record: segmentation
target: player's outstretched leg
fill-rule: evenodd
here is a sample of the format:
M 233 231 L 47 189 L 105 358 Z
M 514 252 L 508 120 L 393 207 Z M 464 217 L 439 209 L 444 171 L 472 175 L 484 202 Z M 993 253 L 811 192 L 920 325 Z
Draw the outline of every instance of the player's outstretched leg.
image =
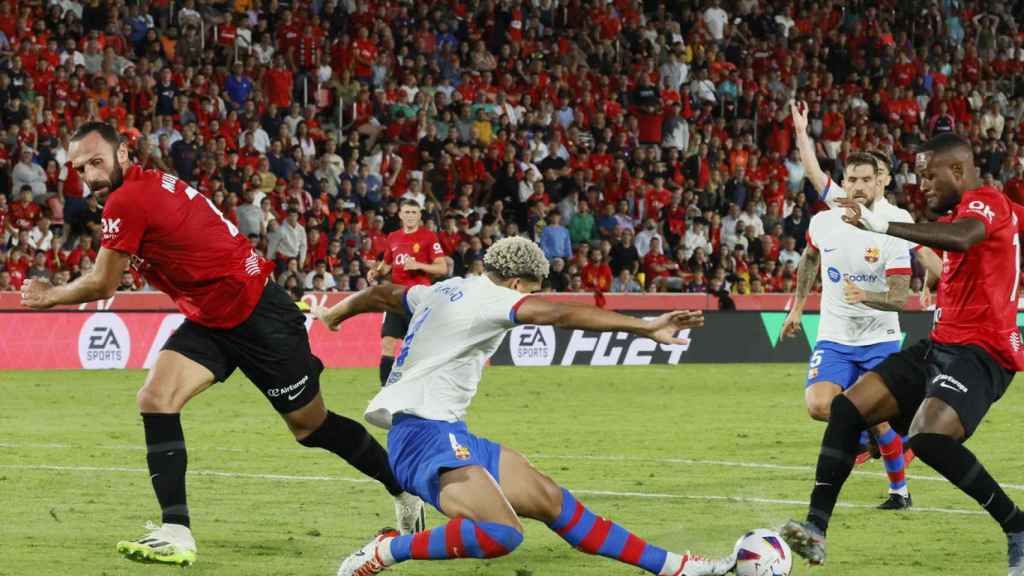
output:
M 395 564 L 409 560 L 443 560 L 459 558 L 492 558 L 506 555 L 518 547 L 523 539 L 521 523 L 490 473 L 483 466 L 470 466 L 447 471 L 441 475 L 440 507 L 442 511 L 452 519 L 442 526 L 408 535 L 382 534 L 344 560 L 337 572 L 338 576 L 366 576 L 378 573 Z
M 396 520 L 401 533 L 412 533 L 422 517 L 422 502 L 416 497 L 403 491 L 391 469 L 386 451 L 361 423 L 326 410 L 322 397 L 319 393 L 310 403 L 299 409 L 284 415 L 287 424 L 298 442 L 307 447 L 324 449 L 339 456 L 365 475 L 380 482 L 395 499 Z
M 906 464 L 902 437 L 887 424 L 883 423 L 877 426 L 873 430 L 877 439 L 889 482 L 889 498 L 877 508 L 884 510 L 893 510 L 906 509 L 912 507 L 912 500 L 906 483 Z
M 507 448 L 502 448 L 501 463 L 501 488 L 519 515 L 542 521 L 577 550 L 590 554 L 599 555 L 644 569 L 650 573 L 665 576 L 709 576 L 725 574 L 735 566 L 735 557 L 731 555 L 720 559 L 707 559 L 689 553 L 677 554 L 651 544 L 612 521 L 596 515 L 576 499 L 569 490 L 559 486 L 552 480 L 538 471 L 520 454 Z
M 214 376 L 208 369 L 176 352 L 164 350 L 160 353 L 154 366 L 137 396 L 138 405 L 142 414 L 147 448 L 147 461 L 151 482 L 162 512 L 162 525 L 147 524 L 147 533 L 138 539 L 118 542 L 117 551 L 127 558 L 136 561 L 186 566 L 195 562 L 197 550 L 190 528 L 190 519 L 186 496 L 185 476 L 187 465 L 187 455 L 180 417 L 180 412 L 188 400 L 212 384 Z
M 931 397 L 926 399 L 918 411 L 911 426 L 909 443 L 918 457 L 979 503 L 1001 527 L 1007 536 L 1009 576 L 1024 576 L 1024 515 L 973 454 L 962 443 L 968 435 L 956 411 L 940 398 Z
M 843 394 L 834 398 L 830 410 L 830 417 L 823 438 L 806 522 L 789 522 L 782 528 L 782 535 L 796 553 L 804 557 L 812 564 L 823 564 L 825 560 L 825 537 L 831 515 L 840 492 L 853 467 L 861 433 L 872 424 L 895 417 L 899 413 L 896 401 L 879 375 L 874 372 L 868 372 L 853 386 Z

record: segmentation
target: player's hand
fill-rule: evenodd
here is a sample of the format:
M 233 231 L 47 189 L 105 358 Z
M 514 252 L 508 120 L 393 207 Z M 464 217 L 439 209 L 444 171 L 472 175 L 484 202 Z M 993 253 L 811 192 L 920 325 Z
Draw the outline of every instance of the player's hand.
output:
M 402 265 L 405 271 L 414 271 L 422 269 L 422 264 L 414 258 L 407 258 L 403 261 Z
M 929 288 L 926 283 L 922 288 L 919 297 L 919 301 L 922 308 L 928 308 L 932 306 L 934 302 L 933 294 Z
M 703 311 L 693 311 L 683 310 L 666 313 L 653 320 L 648 321 L 648 326 L 643 335 L 662 344 L 683 345 L 690 343 L 688 339 L 676 337 L 676 333 L 682 330 L 702 327 L 704 323 Z
M 792 100 L 790 103 L 791 114 L 795 132 L 798 134 L 805 134 L 808 126 L 808 108 L 806 102 L 802 101 Z
M 794 309 L 790 311 L 784 321 L 781 332 L 781 338 L 785 339 L 786 338 L 794 337 L 802 331 L 802 312 Z
M 330 331 L 337 331 L 341 324 L 340 319 L 332 317 L 330 313 L 330 309 L 324 306 L 318 304 L 313 307 L 312 312 L 320 322 L 324 324 Z
M 889 227 L 889 219 L 881 213 L 875 212 L 862 205 L 858 202 L 849 198 L 838 198 L 834 201 L 844 209 L 843 221 L 865 230 L 882 234 L 886 234 Z
M 864 301 L 866 296 L 864 291 L 854 283 L 847 279 L 844 284 L 843 290 L 844 296 L 844 301 L 848 304 L 856 304 Z
M 370 267 L 366 274 L 366 278 L 368 283 L 373 281 L 378 275 L 377 269 L 374 267 Z
M 49 281 L 40 278 L 29 279 L 24 282 L 21 289 L 21 304 L 26 307 L 39 310 L 51 308 L 55 305 L 50 293 L 53 288 Z

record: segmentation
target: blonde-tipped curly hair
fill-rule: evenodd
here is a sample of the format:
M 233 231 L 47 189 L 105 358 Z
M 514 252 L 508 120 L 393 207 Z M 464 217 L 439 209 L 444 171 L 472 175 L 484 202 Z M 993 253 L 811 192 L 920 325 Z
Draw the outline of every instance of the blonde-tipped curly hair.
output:
M 495 242 L 487 251 L 483 260 L 485 270 L 495 274 L 504 279 L 519 278 L 540 282 L 549 274 L 549 264 L 541 248 L 531 240 L 521 237 L 510 237 Z

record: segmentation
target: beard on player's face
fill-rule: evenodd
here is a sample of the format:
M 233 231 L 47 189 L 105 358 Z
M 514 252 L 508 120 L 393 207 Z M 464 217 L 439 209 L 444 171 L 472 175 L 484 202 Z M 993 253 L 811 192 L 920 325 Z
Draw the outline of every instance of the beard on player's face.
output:
M 123 183 L 123 172 L 121 167 L 115 156 L 112 169 L 109 172 L 106 178 L 96 179 L 87 182 L 90 188 L 96 195 L 99 203 L 102 205 L 112 192 L 119 188 Z

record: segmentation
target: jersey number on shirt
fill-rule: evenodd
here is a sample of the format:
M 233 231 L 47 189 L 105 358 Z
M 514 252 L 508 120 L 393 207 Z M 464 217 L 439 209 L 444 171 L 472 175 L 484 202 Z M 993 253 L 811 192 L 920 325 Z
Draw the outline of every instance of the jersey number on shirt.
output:
M 202 196 L 212 211 L 215 213 L 226 226 L 231 236 L 236 237 L 239 231 L 236 226 L 225 218 L 223 214 L 212 202 L 209 198 Z M 166 174 L 162 176 L 162 187 L 166 190 L 172 193 L 176 192 L 175 187 L 177 182 L 177 178 Z M 185 192 L 189 200 L 191 200 L 200 195 L 200 192 L 191 186 L 187 186 Z

